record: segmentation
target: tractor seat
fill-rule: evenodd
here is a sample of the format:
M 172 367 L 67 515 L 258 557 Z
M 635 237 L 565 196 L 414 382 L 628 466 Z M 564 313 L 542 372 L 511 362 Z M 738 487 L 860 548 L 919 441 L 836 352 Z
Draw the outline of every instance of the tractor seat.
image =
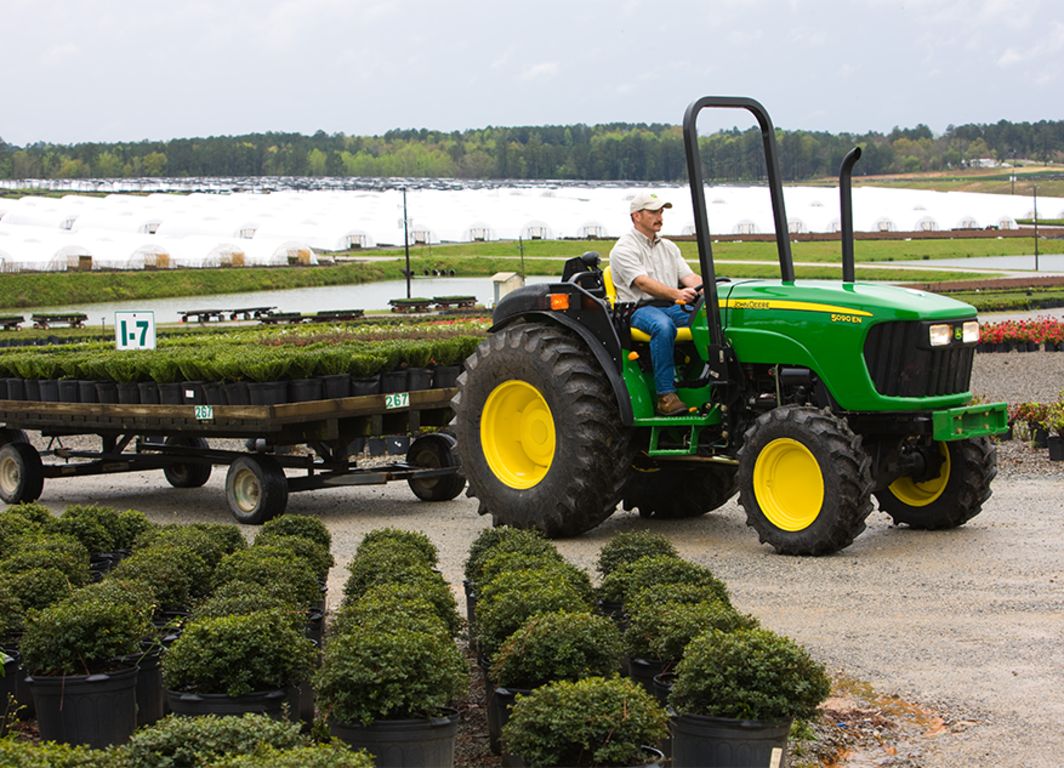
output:
M 611 307 L 617 303 L 617 296 L 616 289 L 612 280 L 611 266 L 607 266 L 603 271 L 602 276 L 605 287 L 607 300 Z M 691 331 L 690 327 L 683 327 L 677 329 L 675 341 L 680 342 L 688 342 L 692 341 Z M 650 336 L 642 330 L 632 327 L 630 332 L 633 342 L 650 342 Z

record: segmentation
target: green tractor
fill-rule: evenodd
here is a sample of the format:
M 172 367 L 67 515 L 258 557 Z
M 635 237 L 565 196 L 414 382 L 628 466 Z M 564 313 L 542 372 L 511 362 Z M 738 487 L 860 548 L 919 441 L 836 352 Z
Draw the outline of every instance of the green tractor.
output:
M 552 537 L 574 536 L 601 524 L 620 504 L 646 517 L 683 518 L 706 514 L 738 494 L 749 524 L 777 553 L 824 555 L 847 547 L 864 530 L 874 497 L 895 522 L 924 530 L 959 527 L 980 512 L 996 472 L 995 434 L 1006 431 L 1005 403 L 971 405 L 969 383 L 979 327 L 973 306 L 926 292 L 855 281 L 849 175 L 861 151 L 851 151 L 841 169 L 843 282 L 795 280 L 773 125 L 763 107 L 753 99 L 705 97 L 687 107 L 683 129 L 704 289 L 689 330 L 681 329 L 676 340 L 677 392 L 690 411 L 674 417 L 657 417 L 647 337 L 627 323 L 637 305 L 613 302 L 609 270 L 600 272 L 595 252 L 571 261 L 561 282 L 526 286 L 505 296 L 494 310 L 492 333 L 467 360 L 452 404 L 461 466 L 482 514 L 491 514 L 495 524 L 538 529 Z M 715 277 L 696 127 L 696 116 L 706 107 L 749 110 L 758 121 L 763 140 L 781 273 L 779 280 L 733 280 Z

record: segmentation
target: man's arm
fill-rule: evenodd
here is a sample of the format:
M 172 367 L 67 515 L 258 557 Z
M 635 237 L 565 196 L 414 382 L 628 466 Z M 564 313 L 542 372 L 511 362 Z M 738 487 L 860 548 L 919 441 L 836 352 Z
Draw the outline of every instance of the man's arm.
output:
M 670 287 L 644 274 L 636 277 L 633 282 L 634 286 L 659 299 L 664 299 L 677 302 L 690 303 L 694 301 L 698 294 L 693 288 L 702 282 L 697 276 L 692 273 L 681 278 L 684 288 Z

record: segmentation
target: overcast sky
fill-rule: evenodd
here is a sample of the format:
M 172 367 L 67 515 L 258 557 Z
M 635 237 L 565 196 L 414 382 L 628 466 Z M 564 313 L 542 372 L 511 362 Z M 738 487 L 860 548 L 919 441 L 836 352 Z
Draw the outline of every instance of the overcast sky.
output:
M 938 134 L 951 124 L 1064 120 L 1064 4 L 1056 0 L 657 0 L 245 0 L 0 0 L 3 56 L 0 74 L 0 138 L 19 146 L 34 142 L 132 141 L 275 131 L 380 134 L 392 128 L 427 128 L 451 131 L 480 127 L 613 122 L 680 123 L 687 103 L 702 95 L 743 95 L 760 100 L 780 128 L 864 133 L 925 124 Z M 718 122 L 747 125 L 735 112 Z

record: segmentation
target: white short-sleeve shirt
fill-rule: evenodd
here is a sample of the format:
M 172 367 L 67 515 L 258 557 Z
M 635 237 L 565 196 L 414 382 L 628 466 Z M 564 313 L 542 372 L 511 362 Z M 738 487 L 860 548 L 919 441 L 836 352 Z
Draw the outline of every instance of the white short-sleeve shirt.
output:
M 633 286 L 635 279 L 643 274 L 670 287 L 679 287 L 681 279 L 694 272 L 682 257 L 680 249 L 670 241 L 656 236 L 652 241 L 633 227 L 629 232 L 620 237 L 610 253 L 610 264 L 612 280 L 617 291 L 618 301 L 632 302 L 655 297 Z

